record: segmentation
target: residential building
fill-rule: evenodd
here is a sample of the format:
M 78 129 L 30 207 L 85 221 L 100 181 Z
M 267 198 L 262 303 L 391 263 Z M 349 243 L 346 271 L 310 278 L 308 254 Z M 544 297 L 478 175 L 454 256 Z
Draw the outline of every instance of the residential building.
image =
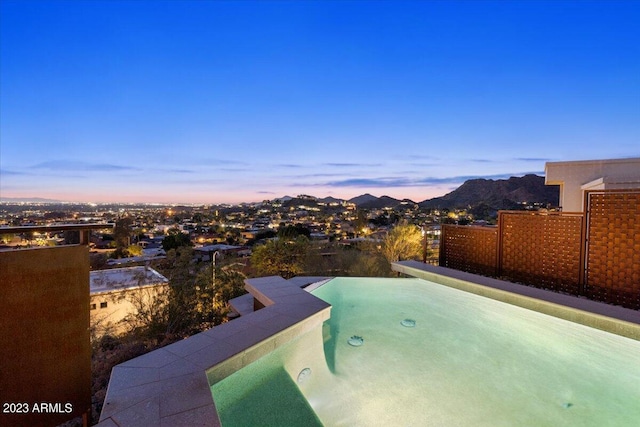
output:
M 94 271 L 90 272 L 90 325 L 95 334 L 101 335 L 107 333 L 119 334 L 125 332 L 127 328 L 125 321 L 128 316 L 136 314 L 139 309 L 155 303 L 155 298 L 161 298 L 163 293 L 167 292 L 169 283 L 168 279 L 152 268 L 138 266 L 136 267 L 120 268 Z
M 564 212 L 582 212 L 584 207 L 584 191 L 592 190 L 631 189 L 640 187 L 640 158 L 555 162 L 547 162 L 545 166 L 545 184 L 550 185 L 560 185 L 560 206 Z

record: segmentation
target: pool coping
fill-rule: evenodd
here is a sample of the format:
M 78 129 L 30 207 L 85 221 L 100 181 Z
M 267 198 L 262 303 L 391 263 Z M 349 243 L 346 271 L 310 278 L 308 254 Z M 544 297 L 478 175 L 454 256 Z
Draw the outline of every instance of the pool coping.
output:
M 555 292 L 452 269 L 409 260 L 392 262 L 392 270 L 409 276 L 423 279 L 528 309 L 636 340 L 640 340 L 640 311 L 612 305 L 575 296 Z
M 210 384 L 220 380 L 272 351 L 277 347 L 319 326 L 330 317 L 330 305 L 302 289 L 312 278 L 289 281 L 277 276 L 245 280 L 245 288 L 266 307 L 203 332 L 117 365 L 113 368 L 98 426 L 103 427 L 146 426 L 222 426 L 211 393 Z

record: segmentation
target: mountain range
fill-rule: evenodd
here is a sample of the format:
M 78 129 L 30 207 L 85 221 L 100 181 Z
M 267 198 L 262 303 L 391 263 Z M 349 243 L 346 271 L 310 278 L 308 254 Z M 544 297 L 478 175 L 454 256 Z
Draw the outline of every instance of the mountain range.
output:
M 465 181 L 461 186 L 446 195 L 418 202 L 407 199 L 400 200 L 387 196 L 377 197 L 367 193 L 345 201 L 355 204 L 358 208 L 367 209 L 396 208 L 402 205 L 412 206 L 416 204 L 423 208 L 466 208 L 470 206 L 486 205 L 489 209 L 495 210 L 516 208 L 524 202 L 554 206 L 558 206 L 559 200 L 559 187 L 546 185 L 544 177 L 533 174 L 496 180 L 488 179 L 474 179 Z M 317 199 L 310 196 L 304 196 L 292 197 L 286 196 L 280 199 L 284 204 L 295 205 L 303 201 L 312 199 L 322 203 L 339 203 L 346 200 L 330 197 Z
M 65 203 L 65 202 L 58 200 L 43 198 L 36 197 L 30 198 L 25 198 L 1 197 L 0 202 L 7 203 L 40 203 L 44 204 L 61 203 Z
M 387 196 L 377 197 L 368 193 L 346 200 L 331 197 L 319 198 L 303 195 L 295 197 L 286 196 L 276 199 L 286 206 L 298 206 L 312 201 L 326 204 L 346 202 L 354 203 L 358 208 L 365 209 L 397 208 L 403 206 L 411 206 L 418 205 L 423 208 L 436 208 L 447 209 L 473 207 L 482 205 L 490 210 L 511 209 L 517 208 L 523 202 L 536 203 L 545 205 L 558 206 L 559 202 L 559 187 L 546 185 L 544 177 L 533 174 L 496 180 L 486 179 L 474 179 L 465 181 L 461 186 L 446 195 L 418 202 L 407 199 L 400 200 Z M 0 198 L 2 203 L 65 203 L 56 200 L 37 198 Z

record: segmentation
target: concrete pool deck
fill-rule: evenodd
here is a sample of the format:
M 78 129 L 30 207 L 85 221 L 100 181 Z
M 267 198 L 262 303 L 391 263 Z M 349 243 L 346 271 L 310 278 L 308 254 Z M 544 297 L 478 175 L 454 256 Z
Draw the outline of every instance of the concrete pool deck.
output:
M 275 276 L 245 280 L 251 298 L 245 296 L 241 303 L 242 316 L 227 323 L 118 365 L 113 369 L 99 423 L 100 427 L 149 426 L 221 426 L 220 421 L 211 392 L 211 385 L 295 338 L 319 326 L 330 317 L 330 305 L 304 290 L 307 285 L 329 279 L 325 277 L 300 277 L 288 280 Z M 415 261 L 392 262 L 392 268 L 397 272 L 431 281 L 566 319 L 640 340 L 640 312 L 597 302 L 440 267 L 431 266 Z

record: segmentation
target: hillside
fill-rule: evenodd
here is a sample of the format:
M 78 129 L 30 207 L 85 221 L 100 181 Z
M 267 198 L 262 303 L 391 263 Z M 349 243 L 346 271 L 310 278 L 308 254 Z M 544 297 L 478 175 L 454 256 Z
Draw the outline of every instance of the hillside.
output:
M 443 196 L 423 201 L 418 205 L 425 208 L 464 208 L 468 206 L 474 206 L 483 203 L 496 210 L 501 209 L 512 209 L 516 207 L 522 202 L 549 204 L 553 206 L 558 206 L 559 200 L 559 186 L 548 186 L 544 184 L 544 177 L 531 174 L 522 177 L 513 177 L 503 180 L 475 179 L 467 181 L 455 190 Z
M 390 208 L 399 209 L 405 206 L 413 207 L 416 203 L 408 199 L 399 200 L 388 196 L 381 196 L 381 197 L 369 200 L 363 203 L 356 205 L 360 208 L 367 209 L 373 209 Z
M 373 202 L 378 200 L 379 198 L 368 193 L 352 198 L 348 200 L 349 203 L 353 203 L 359 207 L 364 204 L 367 203 Z
M 489 210 L 514 209 L 521 208 L 521 202 L 535 203 L 557 207 L 559 202 L 559 186 L 546 186 L 544 177 L 532 174 L 521 177 L 513 177 L 501 180 L 481 179 L 468 180 L 455 190 L 443 196 L 425 200 L 417 204 L 422 208 L 464 208 L 482 205 Z M 371 209 L 412 207 L 416 203 L 408 199 L 399 200 L 388 196 L 378 197 L 367 193 L 347 200 L 348 202 L 356 204 L 359 209 Z M 281 198 L 284 206 L 312 205 L 319 203 L 339 202 L 343 200 L 330 197 L 319 200 L 312 196 L 303 195 L 303 196 Z

